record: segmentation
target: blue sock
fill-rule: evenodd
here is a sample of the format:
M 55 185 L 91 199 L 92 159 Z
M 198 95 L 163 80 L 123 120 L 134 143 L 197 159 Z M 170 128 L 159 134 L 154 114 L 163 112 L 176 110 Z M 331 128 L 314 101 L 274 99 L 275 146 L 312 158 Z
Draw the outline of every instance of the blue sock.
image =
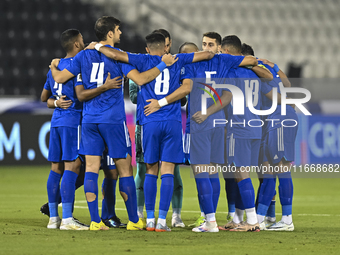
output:
M 60 188 L 59 183 L 60 185 L 61 174 L 59 174 L 51 170 L 47 181 L 47 190 L 49 205 L 50 217 L 55 217 L 59 216 L 58 213 L 58 204 L 60 197 Z
M 254 208 L 255 206 L 255 195 L 253 186 L 250 177 L 239 182 L 238 181 L 238 185 L 239 189 L 243 204 L 245 209 Z
M 263 182 L 263 178 L 262 180 L 260 180 L 256 196 L 255 204 L 255 208 L 257 212 L 258 205 L 258 201 L 261 188 Z
M 285 173 L 282 173 L 277 175 L 279 179 L 279 194 L 280 200 L 282 207 L 282 215 L 291 215 L 292 213 L 292 209 L 293 189 L 293 184 L 290 171 Z
M 198 183 L 196 178 L 195 177 L 196 186 L 198 194 L 197 193 L 199 205 L 200 209 L 200 211 L 204 213 L 202 205 L 201 200 L 199 193 Z
M 232 178 L 226 178 L 225 181 L 225 187 L 227 199 L 228 207 L 228 212 L 235 212 L 235 207 L 237 196 L 238 189 L 237 182 Z
M 159 218 L 164 219 L 166 219 L 167 212 L 168 212 L 173 193 L 174 183 L 174 175 L 172 174 L 165 174 L 161 176 L 162 183 L 161 181 L 160 195 L 159 212 Z
M 140 220 L 139 219 L 137 212 L 137 203 L 136 188 L 133 176 L 128 176 L 130 177 L 120 177 L 119 182 L 119 189 L 121 193 L 125 193 L 125 196 L 127 196 L 127 200 L 123 199 L 125 200 L 125 205 L 128 213 L 129 221 L 136 223 Z
M 60 187 L 61 192 L 62 204 L 63 219 L 66 219 L 72 217 L 73 207 L 74 198 L 75 194 L 75 185 L 78 174 L 69 170 L 65 170 L 63 176 L 61 183 L 61 189 Z
M 272 200 L 268 209 L 267 212 L 266 216 L 269 217 L 275 218 L 276 217 L 275 214 L 275 205 L 276 201 L 274 200 Z
M 86 172 L 85 175 L 84 183 L 84 187 L 85 195 L 87 194 L 85 193 L 93 193 L 95 196 L 94 200 L 90 202 L 88 200 L 87 202 L 91 218 L 91 221 L 93 221 L 97 223 L 101 222 L 101 220 L 99 216 L 98 207 L 98 174 L 96 173 L 90 172 Z
M 116 216 L 115 211 L 116 194 L 115 193 L 117 180 L 112 179 L 104 178 L 102 185 L 102 192 L 103 196 L 102 205 L 102 219 L 110 219 L 115 216 Z
M 217 207 L 220 194 L 220 187 L 219 174 L 217 173 L 215 174 L 209 175 L 209 177 L 213 192 L 213 200 L 214 212 L 216 212 Z
M 144 188 L 145 202 L 145 206 L 147 214 L 147 218 L 152 219 L 150 218 L 155 218 L 154 214 L 155 208 L 155 204 L 157 192 L 157 182 L 158 176 L 150 174 L 145 174 Z
M 197 184 L 198 192 L 200 199 L 200 203 L 202 206 L 203 210 L 205 214 L 206 215 L 210 213 L 214 213 L 213 195 L 213 191 L 210 180 L 209 179 L 209 174 L 207 173 L 200 173 L 195 176 L 195 177 Z
M 241 193 L 240 195 L 238 184 L 236 187 L 236 199 L 235 206 L 237 209 L 244 210 L 245 208 L 243 203 L 242 200 Z M 237 182 L 236 183 L 237 185 Z
M 258 201 L 257 214 L 264 216 L 266 215 L 270 204 L 273 197 L 275 193 L 275 180 L 273 176 L 273 175 L 268 174 L 264 174 L 263 176 L 263 180 L 258 197 Z

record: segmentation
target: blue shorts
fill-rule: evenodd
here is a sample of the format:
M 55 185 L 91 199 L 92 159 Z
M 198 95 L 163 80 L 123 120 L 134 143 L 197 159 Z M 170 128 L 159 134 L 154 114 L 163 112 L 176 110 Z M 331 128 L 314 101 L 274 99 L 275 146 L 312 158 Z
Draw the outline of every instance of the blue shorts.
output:
M 108 149 L 108 153 L 111 158 L 126 158 L 128 154 L 131 155 L 131 142 L 128 130 L 124 121 L 123 124 L 102 124 L 82 123 L 82 143 L 81 154 L 85 155 L 89 155 L 102 156 L 106 146 Z
M 183 146 L 184 158 L 183 163 L 187 165 L 190 165 L 191 164 L 190 159 L 190 133 L 185 133 L 183 136 Z
M 261 139 L 249 139 L 233 138 L 233 133 L 227 140 L 227 153 L 228 165 L 234 165 L 237 167 L 258 166 L 259 152 L 261 141 Z
M 259 152 L 259 156 L 258 165 L 262 164 L 264 162 L 268 161 L 268 160 L 265 153 L 266 146 L 265 143 L 265 137 L 261 139 L 261 143 Z
M 144 162 L 151 164 L 160 161 L 175 163 L 183 163 L 183 157 L 184 159 L 182 144 L 182 127 L 181 122 L 177 121 L 164 121 L 160 122 L 150 122 L 143 125 L 141 134 L 142 142 L 142 146 L 144 154 Z
M 220 127 L 204 131 L 205 132 L 192 133 L 191 136 L 190 156 L 191 164 L 209 164 L 211 163 L 224 164 L 224 135 L 225 135 L 224 131 L 225 127 Z
M 112 158 L 108 155 L 108 151 L 109 150 L 105 149 L 102 156 L 101 160 L 101 164 L 100 169 L 107 170 L 112 170 L 116 169 L 115 163 L 113 158 Z
M 78 156 L 79 145 L 80 125 L 79 128 L 65 127 L 51 127 L 50 132 L 49 152 L 48 157 L 48 161 L 53 162 L 70 161 L 74 161 Z
M 294 161 L 295 151 L 295 142 L 298 126 L 294 127 L 281 127 L 270 131 L 266 134 L 264 144 L 264 150 L 265 156 L 267 160 L 271 164 L 275 164 L 279 163 L 283 159 L 290 162 Z

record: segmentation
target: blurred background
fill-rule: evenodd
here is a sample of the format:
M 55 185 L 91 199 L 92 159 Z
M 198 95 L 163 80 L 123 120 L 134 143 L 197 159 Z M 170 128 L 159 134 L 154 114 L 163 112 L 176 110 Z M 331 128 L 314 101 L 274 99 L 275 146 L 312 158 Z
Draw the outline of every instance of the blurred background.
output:
M 173 41 L 171 53 L 177 53 L 180 44 L 190 41 L 201 47 L 202 34 L 208 31 L 214 31 L 220 33 L 222 37 L 233 34 L 238 35 L 243 42 L 251 45 L 254 49 L 257 57 L 269 59 L 276 63 L 291 79 L 293 86 L 300 86 L 309 90 L 313 96 L 307 106 L 312 113 L 312 117 L 302 116 L 300 128 L 301 134 L 297 144 L 297 162 L 305 163 L 312 162 L 340 162 L 340 105 L 339 101 L 340 89 L 340 0 L 241 0 L 216 0 L 212 1 L 196 0 L 28 0 L 0 0 L 0 162 L 7 164 L 17 163 L 26 164 L 46 162 L 48 147 L 48 124 L 52 111 L 39 101 L 41 91 L 45 82 L 49 64 L 53 58 L 61 58 L 65 55 L 60 45 L 59 38 L 63 31 L 70 28 L 80 29 L 86 43 L 97 40 L 93 31 L 95 20 L 104 15 L 111 15 L 121 20 L 121 43 L 116 46 L 126 51 L 144 53 L 145 49 L 144 37 L 155 29 L 164 28 L 170 32 Z M 126 104 L 131 139 L 134 133 L 134 107 L 127 98 Z M 314 137 L 310 136 L 312 129 Z

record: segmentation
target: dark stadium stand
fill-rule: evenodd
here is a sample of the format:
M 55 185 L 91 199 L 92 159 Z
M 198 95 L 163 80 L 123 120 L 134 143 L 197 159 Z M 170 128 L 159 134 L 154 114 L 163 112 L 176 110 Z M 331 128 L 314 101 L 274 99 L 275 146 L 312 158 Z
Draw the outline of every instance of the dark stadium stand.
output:
M 0 56 L 1 60 L 0 65 L 0 96 L 9 95 L 30 95 L 39 98 L 43 85 L 44 85 L 49 64 L 53 58 L 60 58 L 64 57 L 64 52 L 60 45 L 59 39 L 61 32 L 69 28 L 75 28 L 80 30 L 84 38 L 85 43 L 97 40 L 93 31 L 94 23 L 98 17 L 97 14 L 103 15 L 102 7 L 95 5 L 85 3 L 79 0 L 0 0 L 0 7 L 1 12 L 0 19 Z M 125 50 L 134 51 L 144 51 L 144 39 L 138 36 L 133 35 L 122 38 L 121 48 Z M 136 42 L 140 47 L 135 48 Z
M 78 28 L 82 33 L 86 42 L 94 40 L 95 36 L 91 30 L 96 19 L 92 14 L 96 6 L 84 4 L 77 0 L 64 0 L 60 1 L 50 0 L 2 0 L 0 4 L 1 12 L 6 15 L 0 15 L 0 55 L 1 59 L 0 68 L 0 95 L 30 95 L 39 96 L 48 72 L 48 66 L 51 60 L 56 57 L 63 57 L 64 53 L 59 42 L 59 37 L 61 32 L 69 28 Z

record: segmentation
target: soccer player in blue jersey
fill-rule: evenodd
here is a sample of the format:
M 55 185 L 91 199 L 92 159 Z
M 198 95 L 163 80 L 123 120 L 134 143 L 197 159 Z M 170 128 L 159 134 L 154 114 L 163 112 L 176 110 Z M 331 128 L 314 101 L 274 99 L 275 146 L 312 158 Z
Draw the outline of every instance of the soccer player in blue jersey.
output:
M 114 160 L 108 154 L 108 150 L 106 147 L 101 159 L 101 165 L 100 169 L 103 169 L 105 177 L 104 177 L 102 185 L 102 214 L 101 218 L 104 224 L 108 227 L 115 228 L 126 227 L 126 224 L 122 223 L 120 219 L 116 215 L 115 211 L 116 191 L 116 185 L 118 177 L 118 172 L 115 165 Z M 84 90 L 83 81 L 82 83 L 81 74 L 77 79 L 76 88 L 77 96 L 80 101 L 86 101 L 96 96 L 99 92 L 102 93 L 110 89 L 120 89 L 122 84 L 121 77 L 117 77 L 113 79 L 110 79 L 110 74 L 108 74 L 108 77 L 103 85 L 92 90 Z M 81 148 L 79 153 L 83 153 L 83 149 Z
M 145 179 L 144 186 L 145 202 L 147 214 L 147 230 L 161 232 L 170 231 L 166 224 L 166 217 L 169 207 L 173 191 L 173 180 L 174 164 L 183 162 L 180 101 L 165 107 L 166 102 L 163 99 L 164 108 L 155 114 L 147 116 L 143 114 L 141 117 L 141 124 L 143 125 L 142 136 L 144 155 L 144 160 L 147 164 L 147 173 Z M 155 80 L 142 86 L 141 89 L 141 98 L 142 110 L 147 103 L 146 100 L 152 98 L 159 99 L 176 90 L 180 85 L 180 70 L 182 66 L 186 64 L 210 58 L 215 54 L 209 52 L 201 52 L 189 54 L 177 54 L 178 61 L 170 67 L 165 69 Z M 142 54 L 130 55 L 129 62 L 136 67 L 140 71 L 146 70 L 159 61 L 165 50 L 165 39 L 163 35 L 159 33 L 154 33 L 146 37 L 148 55 Z M 162 181 L 159 215 L 157 226 L 155 223 L 154 211 L 157 188 L 157 178 L 159 170 L 158 161 L 162 161 L 160 172 Z M 104 49 L 109 53 L 110 49 Z M 103 48 L 100 48 L 101 53 Z
M 196 82 L 198 78 L 206 84 L 212 85 L 218 80 L 214 80 L 226 76 L 231 68 L 241 65 L 257 65 L 257 60 L 251 57 L 235 56 L 220 54 L 210 60 L 192 64 L 186 65 L 182 71 L 182 77 L 183 78 L 182 86 L 173 93 L 158 101 L 154 99 L 150 100 L 150 104 L 146 108 L 146 112 L 152 116 L 163 105 L 161 100 L 165 100 L 170 104 L 190 93 L 192 80 L 194 81 L 193 88 L 195 92 L 194 98 L 199 98 L 204 92 L 198 88 L 206 87 Z M 208 166 L 212 163 L 224 163 L 224 151 L 223 147 L 224 127 L 217 129 L 215 134 L 212 126 L 208 124 L 199 125 L 192 122 L 190 129 L 191 136 L 190 155 L 190 160 L 194 170 L 198 166 Z M 209 172 L 204 173 L 196 172 L 195 175 L 200 201 L 207 220 L 204 224 L 192 230 L 196 232 L 218 232 L 215 215 L 218 199 L 219 192 L 214 193 L 213 188 L 219 187 L 218 178 L 209 178 Z M 193 112 L 200 111 L 200 106 L 195 103 L 196 99 L 192 104 L 193 95 L 191 91 L 190 98 L 190 107 L 196 107 L 190 110 L 190 120 Z M 214 115 L 210 116 L 210 120 L 217 118 L 224 118 L 224 114 L 220 111 Z M 211 150 L 213 143 L 217 150 Z M 203 153 L 202 148 L 206 148 Z
M 127 230 L 141 230 L 143 227 L 143 222 L 138 218 L 137 211 L 137 205 L 135 184 L 133 178 L 133 170 L 131 164 L 131 144 L 129 134 L 126 125 L 126 120 L 123 93 L 123 89 L 119 90 L 109 90 L 97 95 L 89 100 L 84 102 L 82 126 L 82 137 L 84 153 L 86 156 L 86 169 L 84 185 L 85 192 L 91 217 L 91 221 L 90 230 L 109 230 L 100 219 L 98 211 L 98 174 L 101 156 L 106 145 L 108 149 L 110 157 L 114 159 L 120 178 L 119 186 L 121 194 L 125 202 L 129 217 L 129 221 L 127 226 Z M 174 57 L 167 55 L 157 61 L 151 69 L 140 74 L 133 66 L 115 61 L 117 60 L 129 62 L 132 55 L 113 48 L 114 44 L 119 42 L 121 32 L 119 29 L 120 21 L 113 17 L 107 16 L 103 16 L 96 21 L 95 28 L 96 35 L 101 44 L 99 45 L 106 45 L 113 50 L 114 60 L 108 58 L 96 50 L 87 50 L 80 52 L 67 68 L 59 72 L 56 67 L 57 60 L 53 60 L 51 64 L 52 75 L 56 81 L 63 82 L 71 78 L 80 73 L 84 87 L 83 94 L 89 94 L 101 87 L 109 72 L 115 77 L 124 75 L 133 80 L 138 84 L 144 84 L 154 79 L 168 65 L 161 60 L 167 61 L 169 65 L 175 62 Z
M 129 95 L 132 102 L 137 105 L 136 122 L 135 140 L 136 148 L 136 154 L 137 170 L 135 178 L 137 198 L 138 213 L 139 217 L 144 219 L 144 213 L 143 215 L 144 205 L 144 184 L 146 169 L 146 165 L 144 162 L 144 158 L 142 149 L 141 136 L 141 126 L 139 122 L 139 115 L 143 113 L 141 108 L 141 104 L 137 104 L 137 98 L 140 98 L 140 95 L 138 85 L 131 80 L 129 82 Z M 172 227 L 186 227 L 181 218 L 181 213 L 183 197 L 183 183 L 181 178 L 178 164 L 176 164 L 174 171 L 174 190 L 172 198 L 172 208 L 173 212 L 172 217 L 172 221 L 171 223 Z M 157 29 L 151 33 L 160 33 L 164 35 L 165 39 L 165 53 L 170 53 L 172 41 L 170 35 L 168 31 L 164 29 Z M 186 99 L 185 102 L 181 102 L 181 106 L 185 105 Z
M 229 125 L 227 129 L 228 145 L 227 143 L 228 160 L 228 164 L 236 166 L 237 172 L 240 172 L 241 167 L 248 167 L 251 165 L 257 165 L 256 146 L 257 139 L 260 139 L 261 133 L 261 128 L 256 128 L 253 130 L 241 125 L 230 125 L 231 122 L 236 122 L 241 123 L 247 119 L 258 119 L 260 118 L 253 115 L 246 106 L 246 112 L 244 116 L 233 115 L 233 109 L 229 104 L 228 118 Z M 233 226 L 235 231 L 259 231 L 254 204 L 255 197 L 253 188 L 249 178 L 249 172 L 245 174 L 238 173 L 237 179 L 239 184 L 235 188 L 239 187 L 241 197 L 240 201 L 245 201 L 247 217 L 247 223 L 239 225 L 235 224 Z M 232 69 L 225 77 L 234 78 L 248 77 L 248 79 L 237 79 L 233 80 L 229 79 L 225 82 L 236 85 L 245 93 L 245 82 L 251 78 L 256 87 L 253 89 L 254 98 L 253 102 L 255 108 L 259 109 L 258 99 L 260 87 L 260 82 L 257 75 L 252 71 L 250 69 L 237 67 Z M 235 36 L 228 36 L 223 39 L 222 44 L 222 52 L 237 56 L 241 56 L 241 41 Z M 197 117 L 198 123 L 201 123 L 210 117 L 221 108 L 221 106 L 212 105 L 212 106 L 208 108 L 206 117 L 200 113 L 200 112 L 194 115 L 195 121 Z M 223 103 L 222 107 L 228 105 L 232 98 L 232 94 L 227 91 L 223 91 L 221 99 Z M 237 209 L 233 222 L 241 223 L 243 219 L 243 211 L 241 211 L 242 220 L 238 221 L 239 217 Z M 223 230 L 230 227 L 231 223 L 230 221 L 226 226 L 219 228 Z M 235 147 L 240 151 L 233 153 Z M 272 78 L 272 76 L 269 72 L 268 78 Z M 253 144 L 254 149 L 252 149 L 250 144 Z M 266 94 L 270 92 L 269 87 L 268 90 Z M 246 146 L 248 142 L 250 146 Z M 237 140 L 235 143 L 235 136 Z M 238 207 L 236 203 L 236 208 Z
M 292 219 L 292 210 L 293 184 L 290 169 L 291 162 L 294 161 L 295 142 L 298 126 L 298 119 L 295 110 L 291 105 L 287 105 L 286 110 L 286 115 L 282 115 L 281 111 L 281 107 L 277 107 L 274 112 L 265 118 L 274 120 L 271 122 L 265 122 L 262 134 L 262 146 L 260 152 L 259 163 L 266 167 L 269 171 L 263 174 L 263 181 L 259 190 L 257 212 L 258 221 L 261 229 L 273 231 L 294 231 L 294 225 Z M 279 69 L 277 65 L 270 61 L 261 58 L 258 62 L 262 62 L 273 74 L 275 78 L 267 84 L 277 89 L 280 94 L 280 88 L 291 85 L 286 75 Z M 273 210 L 271 201 L 275 195 L 276 175 L 279 180 L 279 193 L 282 210 L 282 219 L 278 222 L 274 224 L 275 218 L 275 214 L 271 214 L 271 221 L 266 220 L 265 217 L 269 210 Z M 272 101 L 264 97 L 262 105 L 264 110 L 269 109 L 272 105 Z M 280 173 L 273 173 L 268 166 L 279 167 Z M 281 125 L 285 120 L 285 126 Z
M 51 72 L 49 71 L 42 95 L 42 99 L 47 97 L 47 95 L 51 95 L 55 98 L 47 99 L 49 108 L 53 104 L 55 108 L 51 122 L 49 150 L 48 160 L 52 162 L 51 171 L 47 183 L 50 219 L 47 228 L 54 229 L 60 227 L 61 230 L 87 230 L 88 227 L 78 223 L 72 216 L 75 188 L 81 162 L 78 156 L 79 142 L 79 126 L 81 122 L 82 104 L 78 100 L 75 93 L 74 87 L 76 80 L 75 78 L 64 83 L 58 83 L 54 81 Z M 60 60 L 58 68 L 62 69 L 70 63 L 76 54 L 85 48 L 82 36 L 78 30 L 74 29 L 70 29 L 63 32 L 61 36 L 61 44 L 66 53 L 65 58 Z M 58 214 L 59 195 L 61 196 L 63 216 L 61 221 Z M 59 187 L 61 177 L 62 177 L 61 186 Z
M 262 131 L 261 127 L 252 127 L 241 124 L 244 120 L 247 124 L 249 120 L 260 120 L 260 117 L 250 112 L 246 102 L 245 105 L 245 116 L 233 115 L 233 107 L 229 104 L 228 115 L 229 125 L 227 131 L 227 148 L 228 164 L 236 166 L 237 170 L 235 174 L 240 197 L 239 201 L 240 205 L 236 206 L 238 209 L 232 222 L 235 223 L 233 231 L 259 231 L 259 227 L 256 216 L 255 207 L 255 194 L 248 172 L 241 173 L 240 169 L 245 167 L 248 171 L 250 166 L 257 166 L 258 162 L 258 156 Z M 260 109 L 261 105 L 261 93 L 268 94 L 272 88 L 263 85 L 256 74 L 251 70 L 244 68 L 238 68 L 233 70 L 234 72 L 235 84 L 242 90 L 244 95 L 247 88 L 252 89 L 253 93 L 252 101 L 254 109 Z M 234 55 L 241 55 L 241 42 L 237 36 L 228 36 L 223 39 L 222 46 L 222 52 Z M 243 207 L 247 216 L 247 221 L 243 223 Z M 233 126 L 230 122 L 240 123 Z M 231 226 L 227 225 L 223 227 L 226 229 Z

